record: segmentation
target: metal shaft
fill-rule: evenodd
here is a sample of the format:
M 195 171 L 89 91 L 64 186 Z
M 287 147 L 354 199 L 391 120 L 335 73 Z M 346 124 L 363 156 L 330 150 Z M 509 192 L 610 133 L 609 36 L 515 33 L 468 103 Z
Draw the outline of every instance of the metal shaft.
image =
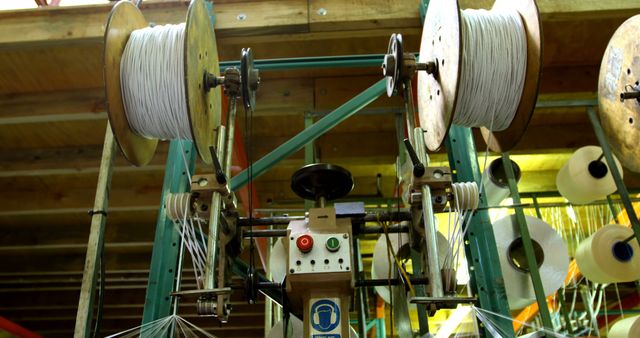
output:
M 218 192 L 213 192 L 210 208 L 209 228 L 207 242 L 207 246 L 208 250 L 205 268 L 204 285 L 204 289 L 211 289 L 215 288 L 215 278 L 216 256 L 218 241 L 218 227 L 220 223 L 220 218 L 221 196 Z M 218 130 L 217 138 L 217 144 L 216 148 L 218 153 L 218 158 L 224 158 L 225 134 L 225 127 L 221 125 Z
M 444 297 L 441 273 L 441 269 L 439 265 L 439 256 L 437 244 L 437 232 L 433 210 L 430 187 L 424 184 L 421 189 L 422 195 L 422 208 L 425 233 L 425 238 L 427 254 L 427 261 L 429 269 L 429 275 L 432 297 Z M 426 152 L 423 133 L 421 128 L 414 128 L 414 136 L 417 155 L 425 166 L 428 166 L 428 157 Z
M 231 170 L 233 154 L 234 139 L 235 133 L 236 107 L 236 99 L 238 99 L 234 96 L 228 98 L 228 103 L 227 126 L 227 139 L 226 156 L 224 162 L 224 172 L 229 179 L 231 178 Z
M 406 127 L 408 137 L 411 144 L 415 145 L 415 137 L 413 134 L 415 127 L 415 113 L 413 101 L 412 87 L 411 80 L 407 80 L 404 84 L 404 89 L 403 93 L 405 105 L 405 118 L 407 123 Z M 421 162 L 424 163 L 424 161 Z

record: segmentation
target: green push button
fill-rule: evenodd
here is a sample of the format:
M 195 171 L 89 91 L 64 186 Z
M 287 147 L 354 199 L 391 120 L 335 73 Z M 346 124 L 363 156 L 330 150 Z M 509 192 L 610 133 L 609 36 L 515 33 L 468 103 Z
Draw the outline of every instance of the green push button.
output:
M 331 237 L 327 239 L 326 244 L 326 248 L 331 252 L 335 252 L 339 250 L 340 246 L 340 241 L 335 237 Z

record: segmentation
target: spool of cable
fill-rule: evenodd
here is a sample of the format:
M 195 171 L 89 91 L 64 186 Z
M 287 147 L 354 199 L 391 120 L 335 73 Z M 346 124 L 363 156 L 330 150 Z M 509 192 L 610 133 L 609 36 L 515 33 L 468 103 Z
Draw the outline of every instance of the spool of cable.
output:
M 610 171 L 606 162 L 602 157 L 603 153 L 601 148 L 596 146 L 587 146 L 578 149 L 563 166 L 558 173 L 556 177 L 556 185 L 560 194 L 570 202 L 574 204 L 583 204 L 591 202 L 595 200 L 604 198 L 608 195 L 616 191 L 616 186 Z M 622 176 L 622 168 L 618 160 L 614 157 L 616 164 Z
M 419 63 L 435 64 L 436 71 L 429 73 L 422 71 L 418 73 L 418 106 L 421 127 L 426 130 L 425 141 L 429 149 L 434 151 L 440 148 L 452 123 L 473 127 L 481 127 L 483 136 L 492 151 L 508 151 L 517 143 L 526 129 L 535 106 L 542 62 L 540 19 L 535 0 L 497 0 L 490 11 L 480 10 L 460 10 L 458 1 L 444 0 L 432 0 L 429 5 L 424 22 L 419 59 Z
M 503 164 L 502 159 L 499 158 L 492 161 L 484 170 L 482 179 L 484 190 L 484 195 L 488 206 L 495 206 L 500 205 L 501 202 L 510 195 L 510 191 L 506 175 Z M 515 175 L 516 182 L 519 182 L 521 175 L 521 171 L 519 166 L 515 161 L 511 160 Z
M 372 262 L 371 273 L 372 279 L 386 279 L 398 277 L 398 270 L 393 258 L 389 259 L 388 247 L 385 235 L 383 234 L 378 239 L 375 245 Z M 388 235 L 392 246 L 392 250 L 400 259 L 409 257 L 410 251 L 408 234 L 404 233 L 394 233 Z M 448 242 L 445 236 L 438 232 L 438 238 L 439 264 L 442 269 L 444 262 L 448 248 Z M 373 288 L 377 291 L 376 292 L 385 302 L 390 303 L 390 292 L 388 286 L 377 286 Z M 389 273 L 389 267 L 391 263 L 391 276 Z
M 167 193 L 165 200 L 165 213 L 169 219 L 175 222 L 176 221 L 191 217 L 192 216 L 191 205 L 191 193 L 179 193 L 175 194 L 171 193 Z
M 493 229 L 497 246 L 506 292 L 511 309 L 519 309 L 527 306 L 535 301 L 535 295 L 524 250 L 523 242 L 520 236 L 514 215 L 509 215 L 493 223 Z M 563 285 L 569 266 L 569 258 L 567 246 L 559 235 L 550 225 L 535 217 L 525 216 L 533 244 L 545 295 L 549 296 Z
M 479 194 L 478 187 L 476 182 L 463 182 L 459 183 L 452 183 L 452 191 L 454 196 L 453 203 L 453 207 L 456 211 L 469 210 L 475 210 L 478 208 L 479 200 Z
M 599 229 L 587 239 L 581 242 L 576 251 L 576 261 L 580 270 L 585 277 L 593 282 L 604 283 L 630 282 L 640 279 L 640 248 L 635 238 L 625 243 L 624 240 L 634 235 L 633 230 L 625 226 L 614 224 L 610 224 Z
M 612 326 L 607 335 L 608 338 L 629 338 L 640 337 L 640 316 L 634 316 L 619 320 Z
M 159 139 L 178 139 L 193 140 L 201 159 L 206 163 L 212 163 L 209 147 L 214 145 L 213 131 L 220 123 L 220 109 L 221 105 L 220 88 L 204 89 L 204 74 L 209 73 L 219 76 L 219 70 L 216 41 L 209 14 L 203 0 L 193 0 L 188 9 L 185 24 L 150 27 L 139 9 L 129 1 L 118 2 L 113 8 L 108 18 L 105 36 L 105 84 L 109 121 L 121 151 L 132 164 L 139 166 L 148 163 L 153 156 Z
M 598 113 L 600 122 L 613 152 L 620 160 L 625 167 L 635 172 L 640 172 L 640 147 L 638 143 L 640 136 L 640 80 L 640 64 L 637 59 L 640 54 L 640 40 L 638 32 L 640 31 L 640 15 L 635 15 L 624 22 L 615 32 L 609 42 L 602 59 L 598 83 L 598 102 L 599 106 Z

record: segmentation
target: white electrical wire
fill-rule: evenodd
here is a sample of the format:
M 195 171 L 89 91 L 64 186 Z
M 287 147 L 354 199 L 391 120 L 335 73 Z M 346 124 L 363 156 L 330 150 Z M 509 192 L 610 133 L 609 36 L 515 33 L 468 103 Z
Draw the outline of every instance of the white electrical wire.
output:
M 125 111 L 129 125 L 135 133 L 148 138 L 161 139 L 193 139 L 189 121 L 186 101 L 184 71 L 184 37 L 185 27 L 184 23 L 177 25 L 160 25 L 136 30 L 132 32 L 123 52 L 120 69 L 121 89 Z
M 459 99 L 454 114 L 454 124 L 470 127 L 478 127 L 483 126 L 495 131 L 501 131 L 509 127 L 514 117 L 522 95 L 526 71 L 527 59 L 527 47 L 526 32 L 521 17 L 517 11 L 495 10 L 477 10 L 467 9 L 462 12 L 462 25 L 463 53 L 458 95 Z

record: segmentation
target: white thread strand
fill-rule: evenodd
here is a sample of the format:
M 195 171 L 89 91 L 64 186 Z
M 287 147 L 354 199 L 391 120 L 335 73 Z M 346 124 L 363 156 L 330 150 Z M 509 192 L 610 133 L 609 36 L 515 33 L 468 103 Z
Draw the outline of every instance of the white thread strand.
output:
M 132 130 L 136 133 L 147 138 L 168 139 L 193 139 L 188 116 L 185 92 L 184 65 L 184 36 L 185 24 L 177 25 L 163 25 L 136 30 L 132 32 L 123 52 L 120 69 L 121 89 L 126 116 Z
M 462 12 L 462 36 L 464 49 L 458 96 L 460 98 L 456 107 L 453 122 L 459 125 L 470 127 L 478 127 L 483 126 L 495 131 L 502 131 L 509 127 L 514 117 L 522 95 L 526 71 L 527 55 L 527 44 L 525 28 L 520 16 L 516 11 L 476 10 L 467 9 Z

